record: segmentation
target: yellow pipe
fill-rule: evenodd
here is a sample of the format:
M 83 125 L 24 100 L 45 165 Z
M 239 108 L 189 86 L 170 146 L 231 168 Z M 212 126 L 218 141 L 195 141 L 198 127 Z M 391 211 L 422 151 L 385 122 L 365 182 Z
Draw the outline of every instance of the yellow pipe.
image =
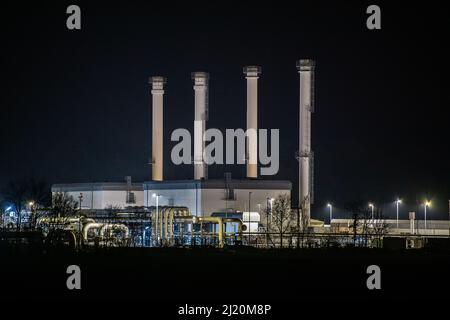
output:
M 167 245 L 169 245 L 169 217 L 171 214 L 172 216 L 175 209 L 176 208 L 172 207 L 171 208 L 165 211 L 164 214 L 164 222 L 165 230 L 164 237 Z
M 197 220 L 200 222 L 212 222 L 218 224 L 219 228 L 219 248 L 223 248 L 224 246 L 223 227 L 223 218 L 219 217 L 195 217 L 194 216 L 193 221 L 195 224 Z
M 237 218 L 223 218 L 223 221 L 224 223 L 229 222 L 237 222 L 238 224 L 238 240 L 241 240 L 242 236 L 242 227 L 243 223 L 241 219 Z
M 166 224 L 167 235 L 166 238 L 169 245 L 172 243 L 173 237 L 173 222 L 175 218 L 185 217 L 191 217 L 190 214 L 189 210 L 183 207 L 174 207 L 169 211 L 167 215 Z
M 171 210 L 169 217 L 169 222 L 168 235 L 167 239 L 169 244 L 173 243 L 172 242 L 173 234 L 173 221 L 175 214 L 180 214 L 180 211 Z

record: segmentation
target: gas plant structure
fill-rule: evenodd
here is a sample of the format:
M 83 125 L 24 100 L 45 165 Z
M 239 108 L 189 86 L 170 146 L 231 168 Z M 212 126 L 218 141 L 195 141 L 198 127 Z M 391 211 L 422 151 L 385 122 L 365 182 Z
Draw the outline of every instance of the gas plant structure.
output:
M 205 145 L 204 137 L 208 121 L 211 115 L 209 101 L 210 73 L 201 71 L 191 73 L 193 85 L 194 127 L 193 178 L 185 180 L 164 180 L 164 147 L 167 143 L 163 128 L 165 109 L 170 116 L 170 106 L 164 105 L 167 77 L 158 75 L 149 77 L 149 88 L 151 100 L 151 180 L 142 182 L 132 182 L 129 176 L 122 182 L 109 182 L 58 184 L 52 185 L 52 194 L 65 193 L 77 200 L 80 213 L 76 216 L 64 219 L 45 217 L 38 222 L 47 233 L 63 230 L 69 240 L 78 245 L 113 245 L 138 244 L 143 246 L 207 245 L 222 246 L 240 243 L 243 237 L 268 229 L 271 219 L 273 200 L 280 196 L 291 196 L 293 182 L 286 180 L 264 179 L 258 175 L 258 135 L 245 136 L 245 154 L 246 176 L 236 180 L 227 172 L 222 179 L 209 179 L 208 166 L 204 159 Z M 309 59 L 303 59 L 296 62 L 299 75 L 299 149 L 297 153 L 299 173 L 298 180 L 299 206 L 306 221 L 310 221 L 310 208 L 313 201 L 313 170 L 314 156 L 311 146 L 311 115 L 314 110 L 314 82 L 315 62 Z M 246 118 L 247 131 L 258 131 L 258 82 L 262 74 L 262 67 L 251 65 L 243 68 L 247 91 L 246 106 L 247 113 Z
M 241 219 L 230 217 L 199 217 L 191 215 L 187 207 L 161 207 L 159 208 L 152 208 L 148 211 L 132 212 L 117 212 L 106 214 L 89 214 L 97 219 L 87 217 L 86 213 L 77 217 L 40 217 L 37 221 L 37 228 L 43 231 L 45 237 L 50 244 L 62 243 L 75 248 L 89 247 L 132 246 L 177 246 L 210 245 L 222 248 L 226 245 L 237 245 L 241 243 L 242 233 L 246 228 Z

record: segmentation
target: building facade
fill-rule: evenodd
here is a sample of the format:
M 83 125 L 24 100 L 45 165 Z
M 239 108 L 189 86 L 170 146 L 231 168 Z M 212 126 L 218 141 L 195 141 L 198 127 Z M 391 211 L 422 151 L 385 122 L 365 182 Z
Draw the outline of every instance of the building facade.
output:
M 80 201 L 81 203 L 81 209 L 92 209 L 97 210 L 109 208 L 116 208 L 139 207 L 144 206 L 143 191 L 143 187 L 142 183 L 130 183 L 104 182 L 102 183 L 85 183 L 63 184 L 58 184 L 52 185 L 52 196 L 56 193 L 66 193 L 74 198 L 80 208 Z

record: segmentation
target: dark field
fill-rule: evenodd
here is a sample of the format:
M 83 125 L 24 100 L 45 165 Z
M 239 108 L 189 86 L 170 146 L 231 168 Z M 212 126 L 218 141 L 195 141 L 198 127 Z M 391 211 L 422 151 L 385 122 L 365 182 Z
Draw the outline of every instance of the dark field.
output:
M 62 299 L 115 300 L 139 300 L 164 301 L 168 303 L 258 303 L 300 301 L 309 300 L 317 302 L 330 300 L 335 301 L 356 301 L 430 299 L 447 299 L 450 281 L 450 253 L 446 251 L 415 250 L 403 251 L 348 249 L 261 250 L 244 247 L 224 250 L 203 248 L 187 249 L 164 248 L 160 249 L 114 248 L 78 253 L 66 250 L 3 246 L 0 251 L 1 263 L 1 299 L 12 299 L 25 292 L 28 299 L 58 300 Z M 74 264 L 81 267 L 82 289 L 69 291 L 66 287 L 66 267 Z M 366 267 L 373 264 L 380 266 L 382 290 L 368 290 L 366 286 Z

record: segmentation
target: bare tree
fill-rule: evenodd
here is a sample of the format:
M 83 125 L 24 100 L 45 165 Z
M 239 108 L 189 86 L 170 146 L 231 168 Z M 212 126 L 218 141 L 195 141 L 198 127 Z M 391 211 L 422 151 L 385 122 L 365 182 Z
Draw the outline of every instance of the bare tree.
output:
M 278 233 L 280 238 L 280 247 L 283 248 L 283 237 L 286 232 L 291 231 L 291 227 L 295 224 L 295 215 L 291 209 L 291 203 L 289 195 L 279 195 L 275 200 L 273 204 L 272 216 L 273 220 L 270 226 L 271 231 Z
M 4 228 L 6 224 L 6 218 L 5 220 L 6 213 L 6 209 L 5 211 L 4 206 L 0 200 L 0 229 Z
M 309 202 L 309 197 L 302 199 L 300 202 L 299 208 L 300 212 L 299 211 L 300 217 L 300 224 L 299 229 L 300 227 L 300 232 L 305 233 L 309 231 L 310 218 L 307 211 L 307 205 Z
M 382 209 L 377 209 L 373 211 L 366 208 L 360 209 L 360 214 L 362 222 L 362 228 L 361 232 L 363 236 L 364 243 L 363 243 L 366 247 L 375 245 L 375 241 L 379 241 L 388 231 L 388 225 L 383 215 Z
M 65 192 L 54 193 L 52 200 L 52 202 L 51 215 L 55 217 L 67 217 L 72 215 L 76 212 L 78 205 L 77 201 L 72 196 Z
M 352 223 L 351 227 L 353 236 L 353 245 L 356 245 L 358 231 L 360 228 L 361 223 L 360 222 L 361 215 L 361 211 L 363 207 L 361 202 L 357 201 L 358 202 L 350 202 L 345 205 L 346 211 L 347 209 L 350 213 L 352 218 Z
M 50 204 L 51 194 L 47 183 L 42 180 L 37 180 L 32 178 L 30 179 L 25 179 L 17 181 L 10 181 L 2 191 L 5 202 L 12 204 L 17 215 L 16 225 L 19 230 L 22 226 L 23 212 L 26 206 L 30 203 L 31 215 L 29 220 L 31 228 L 34 228 L 38 213 L 44 208 L 48 208 L 49 204 Z
M 381 209 L 377 209 L 372 212 L 368 207 L 362 204 L 362 202 L 354 202 L 346 205 L 346 208 L 351 212 L 353 221 L 352 227 L 353 231 L 353 242 L 355 246 L 358 236 L 362 239 L 362 245 L 366 247 L 370 245 L 373 245 L 372 240 L 379 238 L 387 234 L 388 230 L 388 225 L 384 217 Z
M 14 209 L 17 215 L 16 227 L 20 230 L 22 223 L 22 211 L 25 205 L 27 198 L 27 185 L 25 181 L 10 181 L 7 185 L 2 191 L 3 196 L 5 201 L 9 202 L 14 205 Z
M 303 245 L 305 236 L 309 233 L 310 217 L 307 210 L 308 210 L 307 206 L 309 203 L 309 197 L 305 197 L 300 201 L 299 206 L 297 209 L 297 221 L 296 225 L 295 230 L 297 233 L 297 248 L 300 247 L 300 243 L 302 243 L 302 247 Z M 300 236 L 301 234 L 301 238 L 300 240 Z
M 27 182 L 27 192 L 28 200 L 32 201 L 42 207 L 46 207 L 48 208 L 51 204 L 52 200 L 51 193 L 49 186 L 44 180 L 39 180 L 32 178 Z
M 75 232 L 66 228 L 71 224 L 69 218 L 74 215 L 77 209 L 78 205 L 74 198 L 66 193 L 61 192 L 53 195 L 51 208 L 47 211 L 46 215 L 47 215 L 45 223 L 41 225 L 43 230 L 46 235 L 46 241 L 50 244 L 60 244 L 68 242 L 75 247 L 78 240 Z
M 31 230 L 35 228 L 37 220 L 41 216 L 46 215 L 51 204 L 51 192 L 49 186 L 45 181 L 32 178 L 29 181 L 27 187 L 27 197 L 32 204 L 30 208 L 31 210 L 30 224 Z
M 374 213 L 374 218 L 372 222 L 372 226 L 371 231 L 373 241 L 372 246 L 381 246 L 382 240 L 382 239 L 389 231 L 388 225 L 381 209 L 377 209 Z

